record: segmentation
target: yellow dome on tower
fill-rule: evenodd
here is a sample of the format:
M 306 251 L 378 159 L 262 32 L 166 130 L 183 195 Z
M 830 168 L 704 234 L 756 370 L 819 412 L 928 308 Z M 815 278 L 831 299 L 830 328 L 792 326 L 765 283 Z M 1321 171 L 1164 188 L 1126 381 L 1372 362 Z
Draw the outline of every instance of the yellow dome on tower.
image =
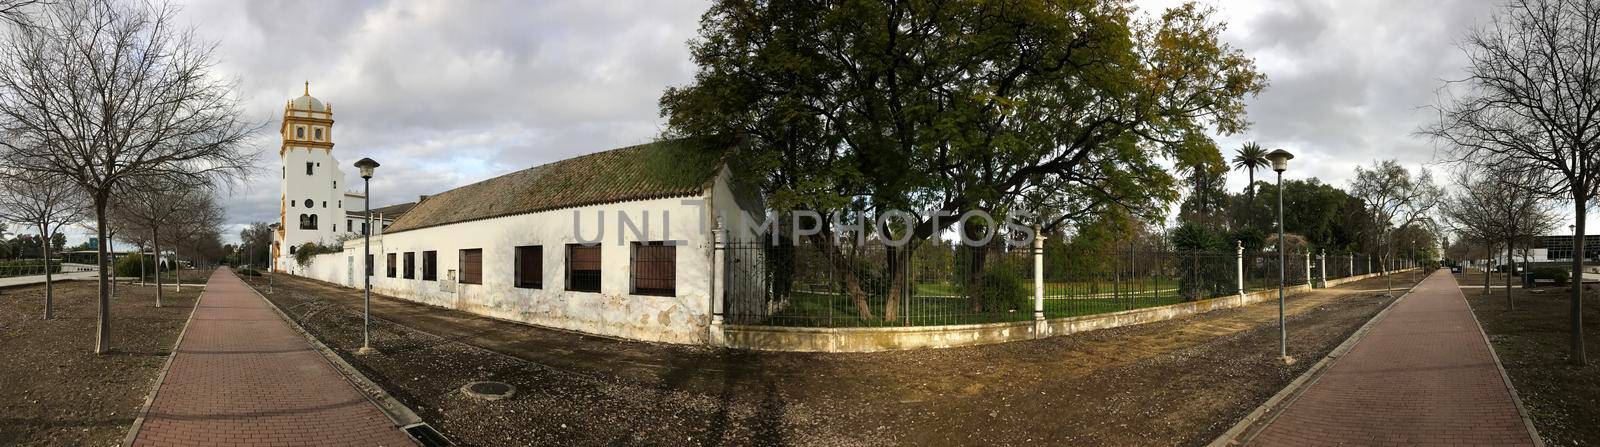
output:
M 309 95 L 309 82 L 307 80 L 304 95 L 290 101 L 289 106 L 291 109 L 318 112 L 329 112 L 328 108 L 323 102 L 316 98 Z

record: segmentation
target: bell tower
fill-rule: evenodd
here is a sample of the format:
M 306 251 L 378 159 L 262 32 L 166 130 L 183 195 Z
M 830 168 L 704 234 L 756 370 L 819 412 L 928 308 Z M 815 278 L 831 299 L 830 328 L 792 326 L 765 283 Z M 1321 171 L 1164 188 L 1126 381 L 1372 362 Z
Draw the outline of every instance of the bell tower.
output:
M 279 153 L 282 166 L 281 171 L 280 219 L 273 248 L 274 270 L 282 271 L 295 266 L 293 254 L 302 245 L 308 243 L 328 244 L 338 235 L 351 229 L 338 228 L 345 223 L 345 195 L 340 185 L 345 177 L 332 153 L 334 146 L 332 133 L 334 121 L 331 106 L 310 95 L 308 80 L 301 96 L 288 101 L 283 110 L 280 132 L 281 143 Z

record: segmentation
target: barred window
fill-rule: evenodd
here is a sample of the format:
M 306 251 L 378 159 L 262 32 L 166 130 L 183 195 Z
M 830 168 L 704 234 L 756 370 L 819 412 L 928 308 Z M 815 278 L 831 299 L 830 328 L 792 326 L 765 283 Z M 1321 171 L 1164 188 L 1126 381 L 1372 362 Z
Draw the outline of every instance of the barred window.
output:
M 515 250 L 514 268 L 515 272 L 515 287 L 538 289 L 542 288 L 542 246 L 517 246 Z
M 597 245 L 586 246 L 581 244 L 567 244 L 566 281 L 566 290 L 585 292 L 601 292 L 601 247 Z
M 422 258 L 422 280 L 427 281 L 437 281 L 437 251 L 424 251 Z
M 404 270 L 403 274 L 403 278 L 408 279 L 415 279 L 415 252 L 406 252 L 403 256 L 403 266 Z
M 464 249 L 459 251 L 459 269 L 461 273 L 459 282 L 465 284 L 482 284 L 482 249 Z
M 652 242 L 635 242 L 631 244 L 632 258 L 630 269 L 632 277 L 633 294 L 646 295 L 675 296 L 675 246 L 659 241 Z
M 390 278 L 396 278 L 396 253 L 389 253 L 386 257 L 386 276 Z

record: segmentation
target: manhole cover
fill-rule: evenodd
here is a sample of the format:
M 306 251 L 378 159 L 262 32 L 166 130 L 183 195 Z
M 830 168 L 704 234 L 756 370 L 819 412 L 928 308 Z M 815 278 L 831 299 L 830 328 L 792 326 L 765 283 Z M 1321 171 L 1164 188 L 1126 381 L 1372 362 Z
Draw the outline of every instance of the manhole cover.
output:
M 462 391 L 467 395 L 473 397 L 486 400 L 497 400 L 509 398 L 515 393 L 515 386 L 500 382 L 480 381 L 478 382 L 472 382 L 462 387 Z

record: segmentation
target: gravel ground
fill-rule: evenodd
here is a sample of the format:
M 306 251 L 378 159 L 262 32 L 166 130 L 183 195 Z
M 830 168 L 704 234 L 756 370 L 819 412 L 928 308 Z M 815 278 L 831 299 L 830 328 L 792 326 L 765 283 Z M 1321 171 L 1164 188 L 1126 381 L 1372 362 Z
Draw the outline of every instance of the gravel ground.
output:
M 59 282 L 55 288 L 55 319 L 42 320 L 43 285 L 0 290 L 0 351 L 6 354 L 0 366 L 0 445 L 118 446 L 135 418 L 188 317 L 201 288 L 164 292 L 164 308 L 153 308 L 154 288 L 120 284 L 112 301 L 112 353 L 93 355 L 96 314 L 96 284 L 91 281 Z
M 1596 334 L 1600 334 L 1600 306 L 1596 301 L 1598 284 L 1589 283 L 1584 302 L 1584 324 L 1589 364 L 1583 367 L 1568 364 L 1570 319 L 1569 287 L 1511 288 L 1514 310 L 1508 310 L 1506 289 L 1491 289 L 1487 296 L 1480 287 L 1463 288 L 1465 294 L 1545 443 L 1551 446 L 1600 446 L 1600 359 Z M 1478 273 L 1457 274 L 1457 280 L 1463 285 L 1482 285 L 1484 276 Z M 1504 275 L 1500 274 L 1490 279 L 1503 285 Z
M 1328 352 L 1393 299 L 1382 295 L 1383 280 L 1371 280 L 1293 296 L 1289 305 L 1291 354 L 1303 361 L 1288 367 L 1277 362 L 1276 304 L 1261 304 L 1157 323 L 991 346 L 863 354 L 768 353 L 619 341 L 498 321 L 375 296 L 374 344 L 381 354 L 345 358 L 455 441 L 469 445 L 928 445 L 1202 445 L 1212 440 Z M 359 292 L 320 282 L 279 276 L 269 297 L 332 348 L 348 353 L 360 345 Z M 487 403 L 466 397 L 457 388 L 473 380 L 501 380 L 519 387 L 515 398 Z M 1395 284 L 1408 287 L 1422 276 L 1412 273 Z

